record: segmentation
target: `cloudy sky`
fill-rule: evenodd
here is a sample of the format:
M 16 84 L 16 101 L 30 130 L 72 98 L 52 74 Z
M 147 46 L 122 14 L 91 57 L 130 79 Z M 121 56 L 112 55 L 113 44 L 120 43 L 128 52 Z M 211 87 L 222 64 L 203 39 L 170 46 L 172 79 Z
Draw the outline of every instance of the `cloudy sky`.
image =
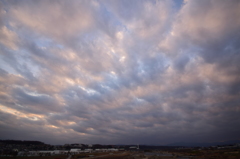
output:
M 52 144 L 76 143 L 125 144 L 167 144 L 177 142 L 213 142 L 240 139 L 240 0 L 158 0 L 103 0 L 79 1 L 43 0 L 39 1 L 27 0 L 1 0 L 0 5 L 0 139 L 37 140 Z

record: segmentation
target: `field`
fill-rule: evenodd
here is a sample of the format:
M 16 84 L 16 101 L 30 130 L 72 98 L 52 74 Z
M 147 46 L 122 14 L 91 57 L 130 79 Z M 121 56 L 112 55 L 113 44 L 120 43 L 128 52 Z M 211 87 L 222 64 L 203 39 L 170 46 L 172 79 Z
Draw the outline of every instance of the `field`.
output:
M 56 155 L 52 156 L 22 156 L 10 157 L 0 156 L 0 159 L 65 159 L 69 156 L 65 155 Z
M 94 159 L 171 159 L 175 158 L 180 159 L 240 159 L 240 153 L 239 149 L 232 150 L 194 150 L 188 149 L 190 150 L 182 150 L 162 151 L 152 151 L 148 152 L 140 151 L 131 151 L 111 152 L 103 152 L 85 153 L 72 155 L 71 157 L 67 155 L 42 156 L 31 156 L 27 157 L 27 156 L 6 157 L 0 156 L 0 159 L 52 159 L 79 159 L 83 158 Z

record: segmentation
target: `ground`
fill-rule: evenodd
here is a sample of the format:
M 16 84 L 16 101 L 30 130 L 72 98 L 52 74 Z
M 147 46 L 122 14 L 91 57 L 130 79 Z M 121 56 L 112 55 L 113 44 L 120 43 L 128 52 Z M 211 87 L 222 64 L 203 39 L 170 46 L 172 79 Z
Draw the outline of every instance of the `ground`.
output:
M 134 151 L 109 152 L 104 152 L 84 153 L 70 156 L 66 155 L 45 156 L 39 157 L 41 156 L 33 156 L 25 157 L 27 156 L 21 157 L 6 157 L 0 156 L 0 159 L 11 159 L 9 158 L 25 159 L 75 159 L 85 158 L 92 159 L 171 159 L 175 158 L 180 159 L 240 159 L 240 150 L 238 149 L 232 150 L 234 149 L 218 150 L 194 150 L 188 149 L 190 150 L 182 150 L 160 151 L 153 151 L 149 152 L 139 151 L 134 152 Z

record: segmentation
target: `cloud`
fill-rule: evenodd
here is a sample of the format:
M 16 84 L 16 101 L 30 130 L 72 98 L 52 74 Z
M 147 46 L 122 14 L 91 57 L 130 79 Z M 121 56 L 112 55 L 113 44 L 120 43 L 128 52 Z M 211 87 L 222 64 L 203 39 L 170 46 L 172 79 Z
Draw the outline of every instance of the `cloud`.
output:
M 90 27 L 92 21 L 91 16 L 89 12 L 86 8 L 91 7 L 91 4 L 84 2 L 85 1 L 79 2 L 75 1 L 71 3 L 67 4 L 63 1 L 51 1 L 53 2 L 45 1 L 38 2 L 26 1 L 21 3 L 14 1 L 10 4 L 6 4 L 11 6 L 8 11 L 10 15 L 13 20 L 15 25 L 21 25 L 18 27 L 25 27 L 39 34 L 42 34 L 50 37 L 55 39 L 53 40 L 64 40 L 64 39 L 75 35 L 76 31 L 79 33 Z
M 239 97 L 240 93 L 239 62 L 239 35 L 240 25 L 239 18 L 240 2 L 233 0 L 227 2 L 214 0 L 206 1 L 135 1 L 73 1 L 69 2 L 61 1 L 42 1 L 36 2 L 25 0 L 23 1 L 2 1 L 0 19 L 0 104 L 2 139 L 40 140 L 47 143 L 60 144 L 75 142 L 110 144 L 167 144 L 180 141 L 209 142 L 239 139 Z

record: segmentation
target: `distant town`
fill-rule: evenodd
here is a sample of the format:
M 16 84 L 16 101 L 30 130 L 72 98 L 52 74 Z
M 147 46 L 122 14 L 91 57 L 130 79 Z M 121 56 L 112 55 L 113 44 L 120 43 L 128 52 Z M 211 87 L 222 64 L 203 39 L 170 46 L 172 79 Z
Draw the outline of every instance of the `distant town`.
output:
M 140 145 L 112 145 L 90 144 L 75 143 L 60 145 L 54 145 L 46 144 L 42 142 L 38 141 L 32 141 L 10 140 L 0 140 L 0 158 L 27 158 L 29 159 L 34 158 L 59 159 L 64 159 L 87 158 L 103 158 L 101 159 L 110 158 L 118 158 L 141 159 L 175 158 L 190 159 L 194 158 L 198 159 L 203 158 L 233 158 L 240 159 L 240 145 L 239 143 L 224 145 L 216 145 L 205 147 L 198 147 L 176 146 L 162 146 Z

